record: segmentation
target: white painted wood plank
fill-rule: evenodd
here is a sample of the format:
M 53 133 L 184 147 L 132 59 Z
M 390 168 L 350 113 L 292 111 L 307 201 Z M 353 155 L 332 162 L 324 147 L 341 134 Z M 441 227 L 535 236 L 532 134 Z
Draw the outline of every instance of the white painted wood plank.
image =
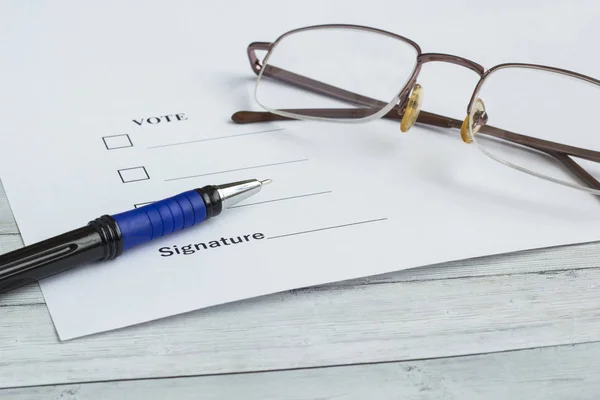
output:
M 385 274 L 363 278 L 353 281 L 353 283 L 384 283 L 418 281 L 434 279 L 451 279 L 468 277 L 519 274 L 585 269 L 600 268 L 600 242 L 569 246 L 565 246 L 543 249 L 532 250 L 479 258 L 449 262 Z
M 584 270 L 565 273 L 483 277 L 449 280 L 434 280 L 286 293 L 217 307 L 139 326 L 58 344 L 45 305 L 0 307 L 0 355 L 0 387 L 11 387 L 87 381 L 215 374 L 334 365 L 441 357 L 600 340 L 599 297 L 600 270 Z
M 19 248 L 23 246 L 22 240 L 19 234 L 0 234 L 0 254 L 7 252 L 12 251 Z
M 18 229 L 9 206 L 5 191 L 2 185 L 2 183 L 0 180 L 0 234 L 18 234 Z
M 566 272 L 572 270 L 600 268 L 600 243 L 578 245 L 542 250 L 538 250 L 453 262 L 385 274 L 329 284 L 324 286 L 330 288 L 373 284 L 430 280 L 453 279 L 469 277 L 517 274 Z M 0 306 L 11 305 L 40 304 L 45 302 L 37 285 L 31 285 L 0 296 Z M 22 243 L 18 236 L 6 236 L 0 235 L 0 254 L 21 247 Z
M 373 284 L 430 280 L 453 279 L 468 277 L 551 272 L 596 268 L 600 268 L 600 243 L 592 243 L 575 246 L 567 246 L 549 249 L 528 251 L 498 256 L 492 256 L 446 263 L 396 272 L 349 281 L 333 283 L 326 287 L 340 287 Z M 26 288 L 0 296 L 0 307 L 4 305 L 31 304 L 45 303 L 43 297 L 36 284 Z M 22 241 L 18 235 L 0 235 L 0 254 L 22 247 Z
M 0 307 L 9 306 L 45 304 L 44 299 L 38 284 L 36 283 L 20 288 L 16 289 L 8 293 L 2 294 L 0 296 Z M 2 324 L 0 320 L 0 329 L 2 328 Z
M 566 346 L 455 358 L 315 369 L 246 374 L 96 383 L 0 390 L 0 398 L 7 400 L 36 400 L 59 399 L 66 400 L 125 399 L 167 399 L 188 400 L 197 399 L 292 400 L 317 399 L 353 400 L 376 399 L 471 399 L 499 400 L 514 399 L 541 400 L 563 399 L 596 400 L 600 391 L 600 343 Z

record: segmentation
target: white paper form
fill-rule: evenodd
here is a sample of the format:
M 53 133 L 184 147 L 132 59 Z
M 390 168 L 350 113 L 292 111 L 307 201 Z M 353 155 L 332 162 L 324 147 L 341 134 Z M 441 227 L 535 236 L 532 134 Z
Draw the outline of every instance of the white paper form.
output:
M 318 17 L 309 8 L 292 13 L 278 10 L 277 2 L 212 4 L 143 2 L 138 5 L 104 2 L 94 7 L 77 3 L 48 5 L 32 10 L 21 4 L 6 6 L 0 21 L 5 30 L 0 48 L 7 57 L 1 80 L 3 90 L 0 144 L 0 175 L 26 245 L 77 227 L 103 214 L 112 214 L 198 187 L 251 178 L 271 178 L 275 182 L 242 204 L 201 225 L 137 248 L 112 262 L 86 266 L 43 281 L 41 287 L 60 338 L 64 340 L 152 320 L 205 307 L 284 290 L 476 256 L 593 240 L 600 236 L 597 198 L 526 176 L 488 160 L 473 147 L 463 144 L 456 133 L 418 128 L 402 136 L 396 123 L 381 121 L 359 126 L 301 122 L 237 125 L 228 121 L 234 111 L 256 108 L 251 97 L 255 77 L 248 65 L 244 48 L 252 41 L 271 40 L 290 28 L 340 20 L 340 11 L 348 20 L 395 30 L 387 16 L 359 17 L 360 13 L 320 2 Z M 242 243 L 196 249 L 193 245 L 246 236 Z M 446 100 L 427 99 L 427 103 L 453 111 Z M 454 100 L 464 114 L 465 99 Z M 277 16 L 264 17 L 269 6 Z

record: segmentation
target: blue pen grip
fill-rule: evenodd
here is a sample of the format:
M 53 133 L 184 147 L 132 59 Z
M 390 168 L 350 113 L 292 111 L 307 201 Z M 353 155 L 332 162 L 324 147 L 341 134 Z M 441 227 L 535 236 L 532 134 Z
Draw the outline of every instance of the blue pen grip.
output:
M 122 234 L 123 246 L 124 251 L 140 244 L 185 228 L 192 226 L 205 220 L 207 216 L 206 205 L 201 195 L 196 190 L 191 190 L 166 199 L 155 202 L 148 205 L 112 216 L 116 222 Z

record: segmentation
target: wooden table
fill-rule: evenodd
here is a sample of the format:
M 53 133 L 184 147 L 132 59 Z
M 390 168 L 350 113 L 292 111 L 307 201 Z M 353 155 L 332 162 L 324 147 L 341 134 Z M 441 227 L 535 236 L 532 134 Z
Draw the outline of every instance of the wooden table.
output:
M 600 392 L 600 269 L 599 244 L 586 244 L 450 263 L 262 297 L 216 307 L 116 331 L 60 343 L 38 286 L 29 286 L 0 297 L 0 399 L 246 399 L 528 399 L 597 399 Z M 0 254 L 23 246 L 19 233 L 0 184 Z

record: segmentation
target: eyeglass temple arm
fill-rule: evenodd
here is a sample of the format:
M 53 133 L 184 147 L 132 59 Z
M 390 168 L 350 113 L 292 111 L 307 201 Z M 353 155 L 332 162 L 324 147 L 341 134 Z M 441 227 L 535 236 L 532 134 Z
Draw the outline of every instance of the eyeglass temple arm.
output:
M 594 162 L 600 162 L 600 152 L 561 144 L 515 133 L 484 124 L 479 133 L 481 133 L 532 148 L 547 153 L 565 166 L 572 173 L 591 187 L 595 189 L 600 189 L 600 182 L 593 177 L 568 156 L 574 156 Z M 273 66 L 268 65 L 264 69 L 263 75 L 308 90 L 365 107 L 383 108 L 387 103 L 355 93 Z M 293 113 L 300 113 L 313 116 L 333 118 L 356 118 L 365 117 L 373 114 L 372 110 L 363 108 L 354 109 L 309 109 L 281 110 Z M 425 111 L 421 111 L 417 119 L 417 123 L 438 127 L 460 129 L 463 121 Z M 267 112 L 238 111 L 231 116 L 232 120 L 237 123 L 245 123 L 262 122 L 294 119 Z M 260 73 L 263 67 L 256 54 L 256 50 L 269 50 L 272 43 L 262 42 L 253 42 L 248 48 L 248 55 L 251 67 L 256 74 Z M 402 116 L 400 107 L 396 106 L 382 118 L 400 120 Z
M 569 155 L 595 162 L 600 162 L 600 152 L 561 144 L 555 142 L 534 138 L 497 128 L 486 124 L 481 128 L 480 133 L 502 139 L 548 153 L 555 153 Z M 285 109 L 280 111 L 327 118 L 359 118 L 371 115 L 372 111 L 364 108 L 350 109 Z M 296 119 L 268 112 L 238 111 L 232 115 L 232 120 L 240 124 L 275 121 L 296 120 Z M 445 128 L 460 129 L 462 124 L 460 120 L 421 110 L 416 122 L 421 124 Z M 384 115 L 383 118 L 400 121 L 402 117 L 399 107 L 394 107 L 391 111 Z

